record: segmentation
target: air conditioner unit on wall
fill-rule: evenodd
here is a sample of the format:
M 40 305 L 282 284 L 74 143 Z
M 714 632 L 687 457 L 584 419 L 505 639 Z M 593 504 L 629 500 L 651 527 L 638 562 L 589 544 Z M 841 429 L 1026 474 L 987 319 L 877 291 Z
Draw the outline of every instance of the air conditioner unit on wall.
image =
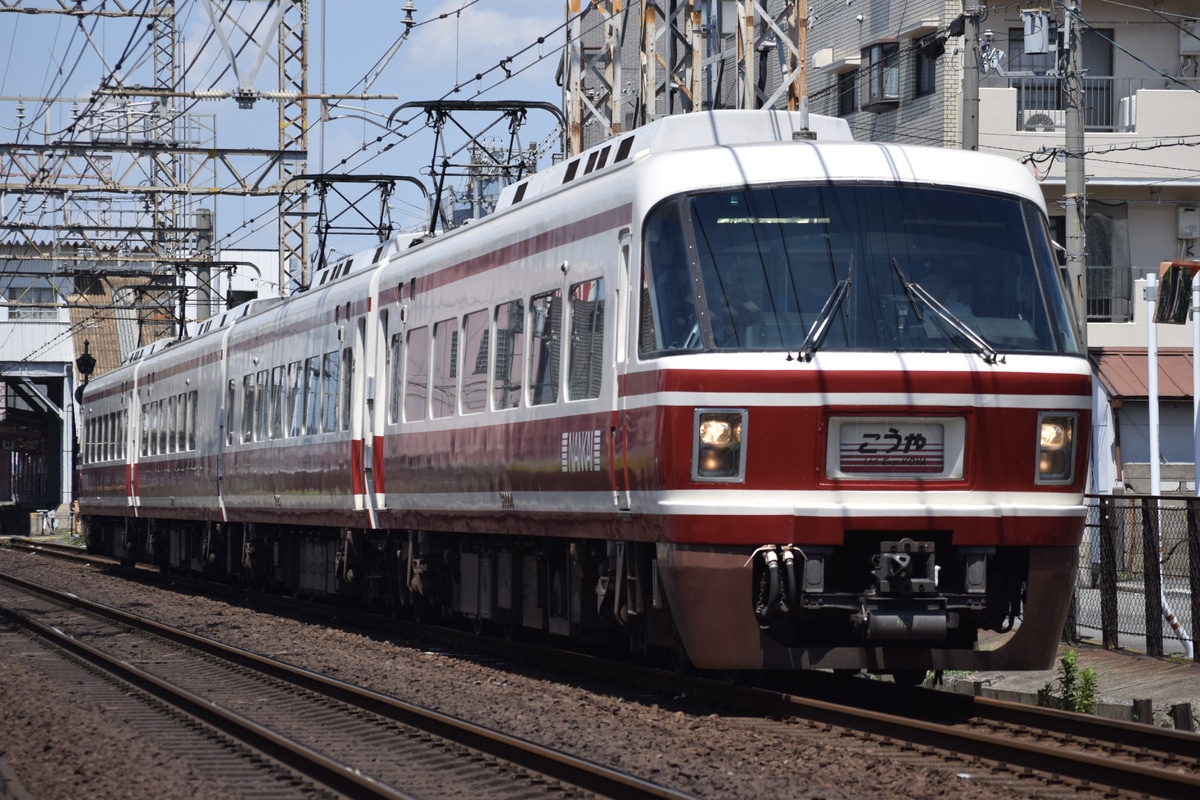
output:
M 1065 110 L 1054 109 L 1044 110 L 1031 109 L 1023 111 L 1023 131 L 1049 131 L 1065 127 Z
M 1179 22 L 1179 54 L 1185 56 L 1191 56 L 1200 55 L 1200 22 L 1193 19 L 1186 19 Z
M 1118 104 L 1118 111 L 1117 130 L 1122 132 L 1135 130 L 1136 121 L 1136 105 L 1137 99 L 1136 95 L 1129 96 L 1120 98 Z

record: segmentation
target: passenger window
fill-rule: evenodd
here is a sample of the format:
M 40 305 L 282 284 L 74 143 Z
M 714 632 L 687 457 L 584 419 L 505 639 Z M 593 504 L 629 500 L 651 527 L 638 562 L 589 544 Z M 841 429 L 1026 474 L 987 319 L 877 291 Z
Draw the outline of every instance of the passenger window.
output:
M 253 442 L 253 434 L 256 404 L 255 375 L 251 373 L 244 376 L 243 383 L 242 424 L 242 443 Z
M 458 333 L 458 319 L 451 319 L 434 324 L 434 356 L 432 382 L 431 413 L 433 418 L 445 417 L 454 414 L 457 379 Z
M 270 371 L 262 370 L 257 373 L 256 400 L 256 421 L 254 435 L 255 441 L 264 441 L 269 438 L 270 402 Z
M 401 359 L 402 337 L 400 333 L 394 333 L 391 338 L 387 355 L 387 367 L 386 371 L 388 390 L 388 422 L 394 424 L 400 421 L 401 415 L 401 400 L 403 396 L 402 385 L 402 363 Z
M 198 392 L 194 390 L 187 395 L 188 416 L 187 414 L 187 450 L 192 451 L 197 450 L 196 439 L 198 401 Z M 120 429 L 120 425 L 118 425 L 118 430 Z
M 230 379 L 227 386 L 226 407 L 226 418 L 225 422 L 226 432 L 226 445 L 233 445 L 235 438 L 235 430 L 237 430 L 236 419 L 236 384 L 234 379 Z
M 269 438 L 278 439 L 283 437 L 284 406 L 285 392 L 285 367 L 274 367 L 271 373 L 270 402 L 270 427 Z
M 351 418 L 351 411 L 352 391 L 354 380 L 354 361 L 352 348 L 347 348 L 343 350 L 339 380 L 340 414 L 340 428 L 344 431 L 349 430 Z
M 304 431 L 304 378 L 303 362 L 297 361 L 289 364 L 287 378 L 288 382 L 285 415 L 287 420 L 286 433 L 288 437 L 294 438 L 302 435 Z
M 166 417 L 164 425 L 164 432 L 166 436 L 166 446 L 163 452 L 172 453 L 176 452 L 177 446 L 177 433 L 178 397 L 171 397 L 166 399 Z
M 482 310 L 467 315 L 464 319 L 463 338 L 465 347 L 463 376 L 461 387 L 461 406 L 463 415 L 482 412 L 487 405 L 489 346 L 489 323 L 487 310 Z
M 319 356 L 313 356 L 306 360 L 305 375 L 305 434 L 315 434 L 319 432 L 320 410 L 320 389 L 321 365 Z
M 554 404 L 558 397 L 560 363 L 562 311 L 561 306 L 561 290 L 533 297 L 530 304 L 530 326 L 531 330 L 529 392 L 530 405 Z
M 323 360 L 321 389 L 322 399 L 322 432 L 336 432 L 338 428 L 338 392 L 340 373 L 340 352 L 334 351 L 324 355 Z
M 599 398 L 603 373 L 604 315 L 604 279 L 596 279 L 572 285 L 569 300 L 569 330 L 570 334 L 568 364 L 567 400 Z
M 405 349 L 405 386 L 404 417 L 405 421 L 424 420 L 426 413 L 427 399 L 429 350 L 428 343 L 428 327 L 422 327 L 409 332 Z
M 495 313 L 495 356 L 492 387 L 494 409 L 506 409 L 519 407 L 522 387 L 522 375 L 524 364 L 524 300 L 518 299 L 497 306 Z
M 156 403 L 157 410 L 155 418 L 157 427 L 158 437 L 157 454 L 167 454 L 167 418 L 166 420 L 167 407 L 165 401 L 161 400 Z

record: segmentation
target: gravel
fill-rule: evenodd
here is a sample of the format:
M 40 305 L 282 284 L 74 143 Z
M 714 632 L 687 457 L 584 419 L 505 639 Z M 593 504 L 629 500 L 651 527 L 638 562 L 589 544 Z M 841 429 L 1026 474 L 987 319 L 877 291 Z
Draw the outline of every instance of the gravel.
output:
M 760 799 L 771 796 L 833 800 L 868 797 L 971 798 L 1013 797 L 1012 786 L 992 788 L 965 775 L 963 766 L 931 756 L 919 757 L 794 725 L 785 732 L 760 720 L 713 714 L 711 710 L 604 693 L 527 674 L 532 670 L 406 646 L 360 634 L 254 612 L 222 602 L 136 584 L 105 573 L 0 548 L 0 573 L 14 574 L 143 615 L 353 683 L 579 755 L 703 797 Z M 229 797 L 221 786 L 119 723 L 63 682 L 38 671 L 38 662 L 21 648 L 0 648 L 0 758 L 34 798 L 104 798 Z M 1034 785 L 1027 797 L 1041 796 Z

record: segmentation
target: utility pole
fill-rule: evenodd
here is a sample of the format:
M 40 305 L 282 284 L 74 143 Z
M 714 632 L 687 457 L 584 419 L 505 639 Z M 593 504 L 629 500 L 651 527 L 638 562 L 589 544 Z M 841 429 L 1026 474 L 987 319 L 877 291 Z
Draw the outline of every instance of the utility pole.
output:
M 964 49 L 963 53 L 961 149 L 974 151 L 978 150 L 979 144 L 980 66 L 979 34 L 979 12 L 976 7 L 964 8 Z
M 1068 0 L 1066 5 L 1067 63 L 1063 81 L 1066 100 L 1065 129 L 1065 188 L 1064 201 L 1066 212 L 1066 269 L 1075 310 L 1078 332 L 1085 347 L 1087 342 L 1087 281 L 1085 232 L 1086 210 L 1084 139 L 1085 122 L 1084 115 L 1085 92 L 1083 86 L 1081 27 L 1078 22 L 1080 17 L 1079 0 Z

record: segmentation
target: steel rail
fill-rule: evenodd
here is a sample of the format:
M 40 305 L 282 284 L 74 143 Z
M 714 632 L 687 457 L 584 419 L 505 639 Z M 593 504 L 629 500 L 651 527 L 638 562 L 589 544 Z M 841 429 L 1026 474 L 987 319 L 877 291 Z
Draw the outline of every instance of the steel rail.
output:
M 1 579 L 25 590 L 66 603 L 101 617 L 151 634 L 367 711 L 562 782 L 613 800 L 687 800 L 695 796 L 563 752 L 356 686 L 114 608 L 55 590 L 14 576 L 2 575 Z M 326 769 L 323 773 L 331 779 L 339 776 Z M 376 785 L 369 781 L 363 789 Z

